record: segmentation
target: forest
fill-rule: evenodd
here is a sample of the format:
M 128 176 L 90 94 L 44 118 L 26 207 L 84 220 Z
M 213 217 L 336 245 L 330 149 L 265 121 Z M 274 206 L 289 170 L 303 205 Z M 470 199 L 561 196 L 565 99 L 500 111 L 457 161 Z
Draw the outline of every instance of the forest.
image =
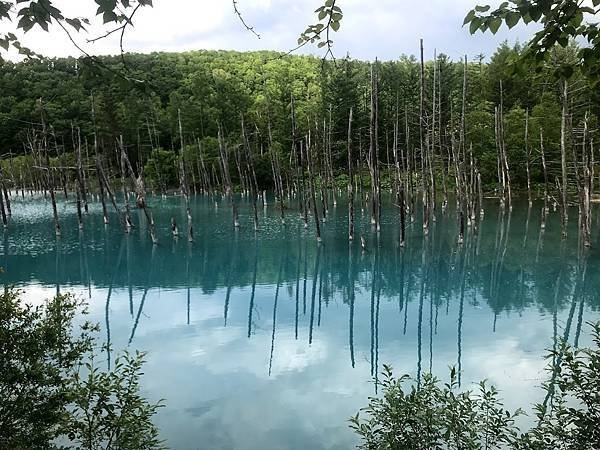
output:
M 572 67 L 579 50 L 575 44 L 554 47 L 551 62 L 537 67 L 522 63 L 524 48 L 504 42 L 488 60 L 480 54 L 476 61 L 454 60 L 436 50 L 426 63 L 422 40 L 419 58 L 403 55 L 396 61 L 326 60 L 308 56 L 291 56 L 273 52 L 200 51 L 183 53 L 128 54 L 92 62 L 81 59 L 35 59 L 19 63 L 3 62 L 0 68 L 0 106 L 0 144 L 11 187 L 34 186 L 46 190 L 38 169 L 48 167 L 53 186 L 58 178 L 67 197 L 68 186 L 85 179 L 94 158 L 98 167 L 107 166 L 101 177 L 116 209 L 110 186 L 121 167 L 122 182 L 129 171 L 132 181 L 145 179 L 154 193 L 181 186 L 181 193 L 244 191 L 256 195 L 273 186 L 283 214 L 285 193 L 302 191 L 304 220 L 307 225 L 309 204 L 305 175 L 321 193 L 323 215 L 328 209 L 327 191 L 343 188 L 348 185 L 361 192 L 365 182 L 371 186 L 372 222 L 377 226 L 382 189 L 395 188 L 397 201 L 405 203 L 413 221 L 417 194 L 422 192 L 424 229 L 435 214 L 438 191 L 443 193 L 443 209 L 453 186 L 463 221 L 474 222 L 485 192 L 511 205 L 512 190 L 527 190 L 530 205 L 534 196 L 544 198 L 544 217 L 551 202 L 560 206 L 564 233 L 570 194 L 577 191 L 586 217 L 593 194 L 594 146 L 600 104 L 598 89 L 582 74 L 575 72 L 568 78 L 558 77 L 563 67 Z M 585 242 L 589 246 L 591 219 L 585 219 Z
M 42 115 L 49 128 L 49 157 L 72 161 L 79 141 L 89 148 L 86 154 L 91 156 L 93 136 L 97 136 L 99 151 L 110 167 L 118 167 L 117 143 L 121 136 L 130 159 L 159 190 L 178 186 L 177 162 L 183 145 L 186 164 L 196 168 L 201 154 L 208 174 L 216 173 L 219 155 L 217 135 L 220 126 L 230 148 L 242 143 L 241 120 L 243 116 L 260 187 L 274 186 L 269 153 L 276 152 L 285 172 L 294 167 L 291 102 L 294 98 L 296 136 L 305 136 L 310 131 L 321 155 L 327 154 L 334 178 L 346 173 L 348 155 L 346 147 L 349 112 L 353 108 L 352 151 L 360 167 L 367 166 L 371 88 L 370 71 L 373 66 L 378 87 L 378 157 L 384 171 L 394 165 L 394 148 L 401 147 L 405 160 L 412 151 L 418 167 L 421 158 L 420 129 L 424 125 L 433 154 L 432 165 L 438 173 L 452 169 L 452 142 L 460 139 L 463 87 L 466 80 L 464 119 L 465 145 L 473 151 L 486 191 L 499 187 L 497 137 L 495 130 L 495 107 L 503 106 L 502 131 L 512 183 L 517 187 L 526 189 L 528 164 L 532 183 L 544 183 L 540 146 L 542 138 L 550 185 L 560 173 L 561 108 L 565 100 L 569 124 L 569 142 L 574 151 L 566 153 L 568 169 L 572 173 L 584 122 L 593 138 L 600 109 L 600 92 L 576 73 L 564 90 L 553 70 L 576 56 L 576 45 L 555 49 L 555 66 L 539 70 L 518 66 L 522 46 L 503 43 L 488 60 L 481 54 L 476 61 L 454 61 L 441 52 L 424 64 L 423 120 L 420 120 L 420 64 L 416 57 L 403 55 L 398 60 L 369 63 L 348 58 L 332 61 L 306 56 L 286 56 L 273 52 L 200 51 L 183 53 L 128 54 L 125 58 L 127 70 L 123 76 L 120 57 L 101 57 L 107 69 L 74 58 L 33 60 L 20 63 L 3 61 L 0 66 L 0 150 L 3 156 L 31 154 L 28 142 L 32 134 L 40 129 Z M 33 175 L 15 160 L 13 170 L 27 182 Z M 240 184 L 238 172 L 231 170 L 234 183 Z M 177 125 L 181 117 L 182 135 Z M 194 182 L 200 187 L 200 175 Z

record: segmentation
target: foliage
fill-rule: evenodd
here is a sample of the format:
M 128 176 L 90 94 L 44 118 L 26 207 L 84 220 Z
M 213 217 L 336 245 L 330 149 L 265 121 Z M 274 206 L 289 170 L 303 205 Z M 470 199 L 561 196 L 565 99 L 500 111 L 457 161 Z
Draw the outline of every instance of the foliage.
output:
M 509 29 L 517 25 L 521 20 L 526 24 L 539 21 L 542 25 L 542 29 L 536 33 L 528 45 L 526 56 L 532 56 L 538 63 L 550 58 L 556 45 L 567 47 L 571 40 L 582 39 L 588 44 L 578 51 L 578 60 L 572 64 L 565 63 L 556 68 L 555 74 L 560 77 L 570 78 L 576 69 L 580 69 L 584 73 L 596 84 L 600 81 L 600 29 L 598 23 L 588 19 L 600 12 L 600 0 L 593 0 L 586 2 L 575 0 L 512 0 L 501 3 L 498 8 L 490 11 L 490 6 L 477 6 L 466 15 L 464 25 L 469 24 L 470 33 L 474 33 L 478 30 L 496 33 L 504 21 Z
M 0 35 L 0 47 L 6 51 L 12 45 L 19 53 L 28 57 L 39 56 L 29 48 L 22 46 L 15 33 L 19 30 L 26 33 L 37 26 L 47 32 L 49 31 L 49 26 L 54 23 L 58 24 L 62 30 L 70 36 L 69 29 L 76 32 L 85 31 L 85 27 L 90 24 L 89 18 L 81 17 L 67 17 L 63 11 L 55 6 L 51 0 L 0 0 L 0 23 L 5 24 L 12 21 L 14 15 L 18 19 L 16 27 L 10 31 Z M 111 34 L 124 29 L 127 25 L 131 25 L 133 16 L 140 7 L 147 6 L 152 6 L 152 0 L 94 0 L 97 5 L 96 15 L 101 16 L 103 24 L 119 24 L 117 28 L 108 32 Z
M 162 442 L 159 438 L 157 428 L 151 421 L 161 404 L 149 404 L 139 393 L 141 370 L 144 361 L 142 353 L 136 352 L 135 355 L 126 354 L 116 359 L 114 369 L 110 372 L 101 371 L 95 366 L 93 354 L 85 365 L 84 374 L 76 373 L 71 381 L 69 392 L 71 400 L 69 407 L 69 415 L 65 429 L 65 433 L 71 441 L 77 443 L 82 449 L 98 449 L 141 450 L 162 448 Z
M 155 188 L 158 188 L 164 191 L 166 188 L 177 184 L 178 176 L 178 168 L 176 160 L 176 155 L 172 152 L 166 151 L 160 148 L 159 148 L 152 151 L 144 167 L 144 174 L 147 180 L 151 182 Z
M 318 41 L 317 48 L 327 47 L 325 58 L 329 55 L 333 56 L 332 49 L 333 41 L 330 36 L 331 31 L 336 32 L 339 30 L 341 21 L 343 17 L 342 9 L 336 4 L 336 0 L 326 0 L 324 4 L 315 10 L 319 22 L 313 25 L 309 25 L 303 33 L 298 37 L 298 49 L 308 43 L 314 43 Z M 323 35 L 326 35 L 323 41 Z
M 0 296 L 0 447 L 10 449 L 53 449 L 56 442 L 78 443 L 78 448 L 89 450 L 104 449 L 154 449 L 161 448 L 156 429 L 150 420 L 159 406 L 148 403 L 138 392 L 143 354 L 124 355 L 117 363 L 113 372 L 101 372 L 93 366 L 95 341 L 92 333 L 98 328 L 87 322 L 77 326 L 74 317 L 85 310 L 83 304 L 70 295 L 58 295 L 41 306 L 32 306 L 23 299 L 19 291 L 7 288 Z
M 78 330 L 72 322 L 81 305 L 72 297 L 59 295 L 42 307 L 34 307 L 22 301 L 19 291 L 7 290 L 0 295 L 0 447 L 42 448 L 57 436 L 68 402 L 68 374 L 91 348 L 92 342 L 90 338 L 91 324 L 86 324 Z
M 473 449 L 477 448 L 498 449 L 515 439 L 517 435 L 514 420 L 521 412 L 511 413 L 503 409 L 495 388 L 487 386 L 485 382 L 481 382 L 477 394 L 469 392 L 457 392 L 458 384 L 458 375 L 455 369 L 451 370 L 450 382 L 440 387 L 440 380 L 429 374 L 424 374 L 419 383 L 407 375 L 395 379 L 390 366 L 384 366 L 383 378 L 380 382 L 383 390 L 383 397 L 370 398 L 369 404 L 364 410 L 368 417 L 364 422 L 358 414 L 350 419 L 351 426 L 363 440 L 362 449 L 433 449 L 437 448 L 460 449 Z M 412 387 L 405 387 L 407 383 L 412 383 Z
M 593 325 L 593 347 L 584 349 L 573 348 L 565 342 L 548 356 L 557 362 L 549 367 L 552 377 L 543 387 L 547 395 L 544 402 L 534 407 L 538 421 L 532 429 L 522 433 L 515 424 L 515 418 L 524 412 L 520 409 L 513 413 L 505 410 L 494 386 L 488 388 L 485 381 L 480 382 L 476 392 L 467 391 L 458 392 L 457 372 L 452 367 L 449 382 L 441 386 L 439 380 L 430 374 L 424 374 L 421 379 L 416 380 L 407 375 L 395 378 L 389 366 L 384 366 L 383 379 L 378 382 L 383 390 L 382 396 L 370 398 L 368 406 L 362 410 L 366 415 L 365 419 L 358 413 L 350 419 L 350 426 L 362 439 L 361 449 L 412 449 L 492 449 L 539 450 L 551 448 L 564 449 L 585 449 L 600 448 L 600 337 L 600 323 Z
M 551 379 L 544 386 L 548 400 L 536 406 L 537 426 L 524 436 L 521 447 L 535 450 L 548 448 L 567 449 L 593 449 L 600 448 L 600 382 L 600 322 L 592 325 L 594 346 L 590 348 L 577 349 L 572 347 L 565 342 L 550 354 L 558 362 L 556 367 L 550 367 Z

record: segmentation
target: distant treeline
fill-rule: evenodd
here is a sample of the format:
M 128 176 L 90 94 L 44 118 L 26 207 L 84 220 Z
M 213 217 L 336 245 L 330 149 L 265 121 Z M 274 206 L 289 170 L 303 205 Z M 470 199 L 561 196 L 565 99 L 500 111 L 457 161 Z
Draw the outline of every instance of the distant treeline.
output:
M 207 172 L 219 164 L 218 135 L 219 123 L 230 149 L 242 144 L 241 121 L 242 115 L 255 163 L 258 182 L 264 188 L 272 185 L 271 149 L 278 154 L 283 172 L 296 166 L 292 142 L 291 98 L 295 101 L 296 136 L 310 136 L 317 146 L 329 146 L 334 177 L 347 174 L 347 133 L 349 110 L 353 108 L 352 147 L 359 169 L 368 167 L 371 63 L 347 58 L 329 62 L 307 56 L 286 56 L 273 52 L 196 51 L 183 53 L 128 54 L 123 57 L 101 57 L 94 63 L 75 58 L 35 60 L 18 63 L 0 61 L 0 152 L 5 156 L 27 154 L 27 136 L 45 124 L 48 128 L 48 152 L 63 166 L 75 166 L 74 149 L 82 142 L 88 158 L 93 158 L 95 135 L 104 160 L 117 169 L 119 162 L 118 140 L 121 135 L 131 161 L 155 189 L 179 186 L 177 158 L 181 148 L 178 117 L 180 111 L 187 165 L 197 167 L 201 147 Z M 499 177 L 497 143 L 495 137 L 495 107 L 503 104 L 504 138 L 513 185 L 525 187 L 527 148 L 530 153 L 531 179 L 534 184 L 544 182 L 539 148 L 542 135 L 550 184 L 561 174 L 561 83 L 553 77 L 554 67 L 569 63 L 576 51 L 575 45 L 555 50 L 554 66 L 536 70 L 516 63 L 523 50 L 519 45 L 512 47 L 505 43 L 486 61 L 484 55 L 468 61 L 465 113 L 465 142 L 476 160 L 486 189 L 497 187 Z M 384 183 L 387 169 L 394 165 L 394 140 L 405 156 L 413 152 L 418 169 L 420 141 L 420 63 L 415 57 L 401 56 L 397 61 L 375 62 L 375 71 L 378 82 L 378 143 Z M 431 131 L 435 168 L 450 171 L 453 140 L 457 140 L 461 121 L 464 62 L 438 52 L 435 74 L 432 59 L 425 64 L 423 120 Z M 600 93 L 593 89 L 577 72 L 569 82 L 569 145 L 577 147 L 577 131 L 587 114 L 588 132 L 595 134 L 600 114 Z M 18 177 L 28 177 L 27 167 L 12 167 L 10 175 L 18 186 Z M 567 153 L 569 170 L 575 171 L 576 151 Z M 231 165 L 232 178 L 236 181 L 235 165 Z

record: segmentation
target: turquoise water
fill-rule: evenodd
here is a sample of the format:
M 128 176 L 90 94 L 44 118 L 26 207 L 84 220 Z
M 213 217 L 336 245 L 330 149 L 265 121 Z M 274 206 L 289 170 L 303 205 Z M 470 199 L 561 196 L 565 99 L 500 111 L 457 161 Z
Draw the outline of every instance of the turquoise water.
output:
M 312 221 L 306 230 L 296 211 L 289 211 L 285 228 L 271 199 L 266 209 L 260 208 L 260 232 L 253 231 L 250 205 L 242 200 L 239 231 L 231 226 L 231 212 L 225 201 L 197 196 L 191 199 L 196 241 L 190 245 L 185 237 L 185 210 L 180 197 L 150 199 L 160 244 L 154 247 L 137 210 L 133 222 L 140 225 L 127 237 L 119 227 L 113 211 L 110 226 L 103 225 L 99 203 L 92 203 L 82 234 L 78 229 L 74 202 L 61 200 L 59 210 L 63 232 L 59 240 L 54 235 L 51 204 L 42 198 L 13 199 L 13 219 L 4 233 L 0 261 L 5 282 L 24 288 L 29 301 L 40 302 L 57 291 L 74 293 L 89 301 L 91 319 L 101 324 L 100 340 L 110 341 L 113 350 L 105 363 L 108 368 L 120 350 L 127 348 L 147 351 L 143 391 L 151 400 L 166 399 L 156 420 L 169 446 L 175 449 L 348 449 L 357 442 L 346 422 L 377 390 L 372 378 L 388 363 L 399 373 L 433 372 L 446 379 L 449 365 L 460 367 L 463 388 L 484 378 L 497 385 L 510 409 L 541 400 L 546 351 L 561 336 L 578 345 L 589 343 L 587 321 L 600 319 L 600 286 L 598 234 L 583 264 L 578 260 L 577 211 L 572 209 L 568 240 L 561 241 L 558 214 L 551 212 L 545 232 L 540 233 L 540 204 L 535 203 L 527 221 L 527 205 L 517 203 L 512 214 L 500 215 L 496 199 L 485 202 L 485 217 L 478 234 L 468 233 L 464 246 L 456 245 L 457 226 L 453 210 L 439 216 L 425 238 L 418 218 L 408 229 L 406 248 L 398 249 L 397 213 L 390 206 L 384 209 L 380 237 L 370 229 L 368 213 L 357 208 L 357 240 L 348 246 L 346 202 L 341 199 L 322 226 L 323 245 L 316 244 Z M 170 235 L 170 217 L 176 216 L 183 236 L 176 242 Z M 359 233 L 365 236 L 368 251 L 361 251 Z

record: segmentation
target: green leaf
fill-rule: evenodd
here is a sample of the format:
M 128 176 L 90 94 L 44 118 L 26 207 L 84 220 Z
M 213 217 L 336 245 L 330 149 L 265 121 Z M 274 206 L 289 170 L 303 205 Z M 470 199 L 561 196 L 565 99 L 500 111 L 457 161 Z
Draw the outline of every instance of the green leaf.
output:
M 29 16 L 23 16 L 19 21 L 17 27 L 23 29 L 25 33 L 26 32 L 27 32 L 34 26 L 34 22 L 31 20 Z
M 115 22 L 118 18 L 116 14 L 112 11 L 105 11 L 103 14 L 103 23 Z
M 529 14 L 531 18 L 534 22 L 538 22 L 540 19 L 542 15 L 542 10 L 541 8 L 536 6 L 532 6 L 529 10 Z
M 326 17 L 327 13 L 328 12 L 324 9 L 320 11 L 318 15 L 318 20 L 322 20 Z
M 76 31 L 80 31 L 83 27 L 79 19 L 70 19 L 69 18 L 65 19 L 65 23 L 66 22 L 73 27 Z
M 493 18 L 488 24 L 490 31 L 494 34 L 496 34 L 502 23 L 502 19 L 500 18 Z
M 339 30 L 340 26 L 340 22 L 338 21 L 332 21 L 331 23 L 331 27 L 336 33 Z
M 472 21 L 475 16 L 476 13 L 475 10 L 471 10 L 466 16 L 463 22 L 463 26 Z
M 519 13 L 511 11 L 506 13 L 505 21 L 509 29 L 512 29 L 519 21 L 521 17 Z
M 476 16 L 471 22 L 469 29 L 470 33 L 473 34 L 478 30 L 480 26 L 482 21 L 478 18 Z
M 484 6 L 479 5 L 475 7 L 475 10 L 478 12 L 487 12 L 490 8 L 490 6 L 488 5 L 482 5 Z

